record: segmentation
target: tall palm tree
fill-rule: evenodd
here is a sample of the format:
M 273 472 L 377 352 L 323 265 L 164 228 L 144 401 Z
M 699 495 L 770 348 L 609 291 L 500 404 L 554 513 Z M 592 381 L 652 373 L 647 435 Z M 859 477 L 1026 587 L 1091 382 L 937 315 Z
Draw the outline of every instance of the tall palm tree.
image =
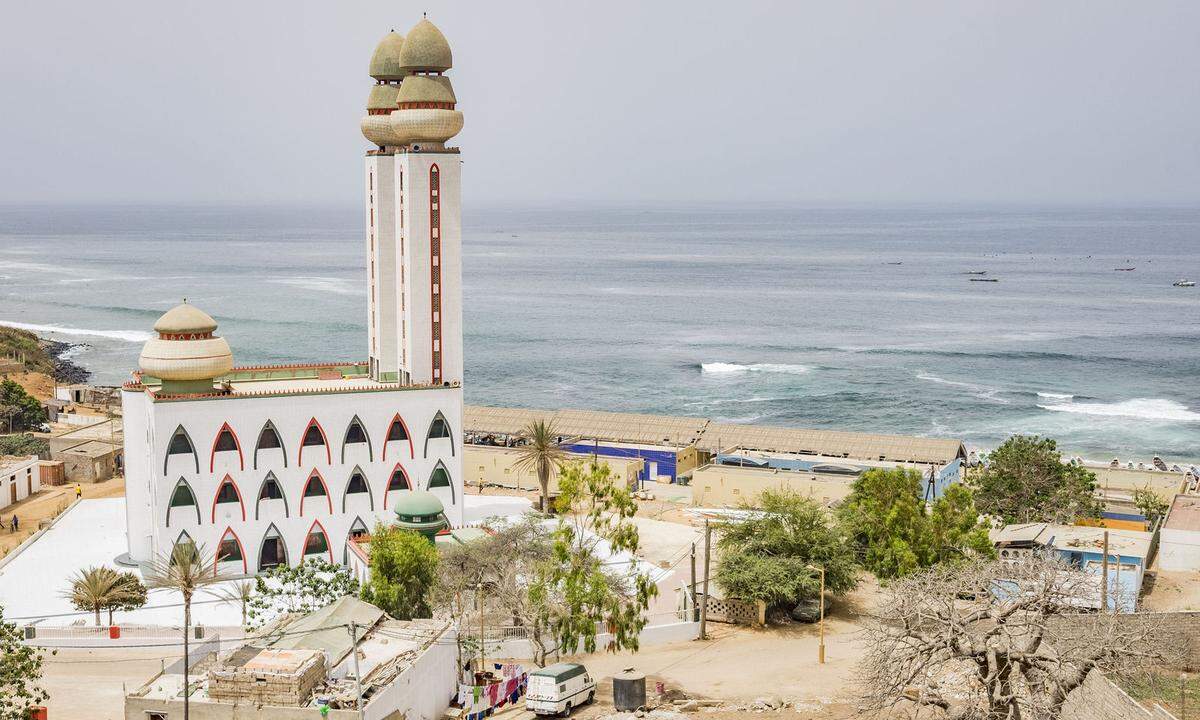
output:
M 552 422 L 537 420 L 531 421 L 523 433 L 528 443 L 518 448 L 518 459 L 513 466 L 519 471 L 530 471 L 536 473 L 540 488 L 540 508 L 542 512 L 549 512 L 548 496 L 549 492 L 549 482 L 551 475 L 567 458 L 567 453 L 559 446 L 557 433 Z
M 121 574 L 110 568 L 101 566 L 93 566 L 76 572 L 70 579 L 70 590 L 62 593 L 63 597 L 69 599 L 78 610 L 90 610 L 94 612 L 96 627 L 101 625 L 101 610 L 119 605 L 128 593 Z
M 183 541 L 175 544 L 169 555 L 160 558 L 154 562 L 147 576 L 148 586 L 157 589 L 170 589 L 180 592 L 183 597 L 184 615 L 184 657 L 184 720 L 189 720 L 190 685 L 188 681 L 189 658 L 190 612 L 192 600 L 196 592 L 204 587 L 227 579 L 217 574 L 215 557 L 207 553 L 202 545 L 196 545 L 189 541 Z
M 249 601 L 253 598 L 256 585 L 252 580 L 243 580 L 218 590 L 216 594 L 220 597 L 222 603 L 240 605 L 242 626 L 246 627 L 248 618 L 247 614 Z

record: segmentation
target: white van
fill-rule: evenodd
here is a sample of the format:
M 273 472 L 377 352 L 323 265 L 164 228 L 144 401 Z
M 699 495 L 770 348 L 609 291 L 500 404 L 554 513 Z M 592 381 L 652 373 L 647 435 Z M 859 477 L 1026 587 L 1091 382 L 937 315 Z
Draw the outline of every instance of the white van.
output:
M 584 666 L 572 663 L 558 663 L 530 673 L 524 707 L 538 715 L 555 715 L 568 716 L 573 708 L 591 702 L 595 695 L 595 683 Z

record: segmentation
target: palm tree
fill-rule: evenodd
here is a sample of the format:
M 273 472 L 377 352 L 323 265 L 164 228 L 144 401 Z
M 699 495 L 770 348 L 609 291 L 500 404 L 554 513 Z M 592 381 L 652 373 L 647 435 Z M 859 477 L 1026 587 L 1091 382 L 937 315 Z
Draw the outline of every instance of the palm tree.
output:
M 240 605 L 241 613 L 241 621 L 244 628 L 247 624 L 247 619 L 248 604 L 254 594 L 255 588 L 255 583 L 249 580 L 244 580 L 220 589 L 216 593 L 223 603 Z
M 538 420 L 530 422 L 523 433 L 527 440 L 526 444 L 518 448 L 518 459 L 513 466 L 519 471 L 531 471 L 537 474 L 540 487 L 540 510 L 545 513 L 550 509 L 548 504 L 549 482 L 551 475 L 567 458 L 567 453 L 559 446 L 557 434 L 552 422 Z
M 189 707 L 190 685 L 188 681 L 189 658 L 190 610 L 193 597 L 199 589 L 227 579 L 217 574 L 215 557 L 207 553 L 203 547 L 186 540 L 175 544 L 170 554 L 155 561 L 147 577 L 149 587 L 159 589 L 169 589 L 177 591 L 183 596 L 184 616 L 184 658 L 184 720 L 189 720 Z
M 96 627 L 101 625 L 101 610 L 118 605 L 128 595 L 128 590 L 120 573 L 108 567 L 94 566 L 86 569 L 77 571 L 70 581 L 71 587 L 69 591 L 62 593 L 63 597 L 69 599 L 77 609 L 94 611 Z

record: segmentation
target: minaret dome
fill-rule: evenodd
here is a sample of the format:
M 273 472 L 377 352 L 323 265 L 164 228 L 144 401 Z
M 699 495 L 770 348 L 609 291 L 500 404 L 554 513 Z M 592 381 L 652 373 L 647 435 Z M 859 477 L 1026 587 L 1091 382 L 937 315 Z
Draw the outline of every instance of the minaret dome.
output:
M 218 325 L 210 315 L 185 301 L 161 316 L 153 327 L 158 336 L 146 342 L 139 358 L 141 372 L 162 381 L 164 393 L 184 393 L 213 392 L 213 379 L 231 371 L 233 364 L 232 353 L 226 340 L 213 334 Z

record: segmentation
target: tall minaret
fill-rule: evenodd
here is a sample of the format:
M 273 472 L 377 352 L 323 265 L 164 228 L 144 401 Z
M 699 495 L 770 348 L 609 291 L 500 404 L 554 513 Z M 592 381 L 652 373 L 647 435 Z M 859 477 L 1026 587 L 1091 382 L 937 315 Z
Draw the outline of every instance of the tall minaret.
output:
M 368 113 L 361 125 L 364 136 L 378 147 L 366 153 L 366 219 L 369 268 L 369 353 L 372 376 L 378 380 L 438 385 L 462 380 L 461 233 L 460 155 L 457 148 L 447 148 L 444 143 L 462 130 L 463 122 L 449 78 L 442 74 L 452 67 L 451 50 L 443 34 L 424 18 L 404 38 L 392 31 L 378 44 L 369 69 L 376 82 L 368 102 Z

